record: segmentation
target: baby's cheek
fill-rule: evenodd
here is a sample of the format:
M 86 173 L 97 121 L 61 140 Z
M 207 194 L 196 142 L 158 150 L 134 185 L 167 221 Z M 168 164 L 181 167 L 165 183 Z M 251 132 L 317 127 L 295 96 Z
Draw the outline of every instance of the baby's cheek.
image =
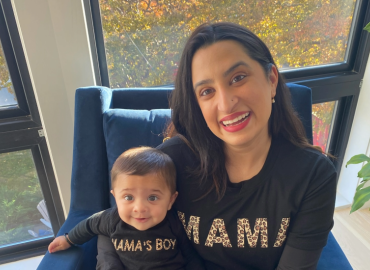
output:
M 128 221 L 128 217 L 130 216 L 128 211 L 126 210 L 125 212 L 123 209 L 119 209 L 118 207 L 118 213 L 121 219 L 122 220 L 126 222 Z
M 152 216 L 154 216 L 156 221 L 157 222 L 159 223 L 160 222 L 164 219 L 167 213 L 167 209 L 166 209 L 163 207 L 158 208 L 160 207 L 157 208 L 152 210 Z

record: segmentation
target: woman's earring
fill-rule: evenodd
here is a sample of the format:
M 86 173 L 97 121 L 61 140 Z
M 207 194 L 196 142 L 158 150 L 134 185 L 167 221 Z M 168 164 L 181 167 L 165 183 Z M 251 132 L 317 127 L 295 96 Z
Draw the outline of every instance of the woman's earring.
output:
M 272 103 L 275 103 L 275 100 L 273 96 L 272 101 Z

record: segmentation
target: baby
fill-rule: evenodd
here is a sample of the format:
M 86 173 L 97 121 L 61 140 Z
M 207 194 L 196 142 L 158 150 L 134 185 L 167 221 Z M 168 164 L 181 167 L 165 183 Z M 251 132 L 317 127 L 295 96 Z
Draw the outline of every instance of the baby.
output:
M 174 212 L 170 210 L 178 194 L 176 190 L 176 170 L 171 158 L 159 150 L 148 147 L 132 148 L 121 154 L 115 162 L 111 170 L 112 188 L 111 192 L 115 198 L 116 206 L 95 214 L 79 223 L 69 232 L 62 236 L 55 238 L 48 248 L 50 253 L 67 249 L 73 245 L 81 245 L 97 235 L 104 235 L 110 237 L 118 255 L 126 269 L 186 269 L 204 269 L 202 261 L 193 249 L 179 220 Z

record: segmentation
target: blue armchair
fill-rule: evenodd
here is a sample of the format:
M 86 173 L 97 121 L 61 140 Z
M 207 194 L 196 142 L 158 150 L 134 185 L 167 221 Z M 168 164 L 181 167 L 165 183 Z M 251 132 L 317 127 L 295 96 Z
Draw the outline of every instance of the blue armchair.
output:
M 168 107 L 168 98 L 172 88 L 118 89 L 111 89 L 104 87 L 77 88 L 75 102 L 75 123 L 73 153 L 73 162 L 71 186 L 71 204 L 68 218 L 59 231 L 58 236 L 67 232 L 79 222 L 94 213 L 110 207 L 115 204 L 114 200 L 109 191 L 110 187 L 109 171 L 116 158 L 124 151 L 132 147 L 142 145 L 157 146 L 163 141 L 161 134 L 166 124 L 170 119 L 170 111 Z M 47 253 L 38 267 L 39 270 L 62 269 L 95 269 L 97 252 L 96 243 L 96 237 L 90 241 L 79 247 L 73 247 L 65 251 L 52 254 Z M 311 90 L 306 87 L 293 84 L 288 84 L 291 91 L 293 104 L 304 124 L 308 137 L 312 142 L 311 97 Z M 323 251 L 317 269 L 330 269 L 343 270 L 352 269 L 342 250 L 331 233 L 330 233 L 327 245 Z

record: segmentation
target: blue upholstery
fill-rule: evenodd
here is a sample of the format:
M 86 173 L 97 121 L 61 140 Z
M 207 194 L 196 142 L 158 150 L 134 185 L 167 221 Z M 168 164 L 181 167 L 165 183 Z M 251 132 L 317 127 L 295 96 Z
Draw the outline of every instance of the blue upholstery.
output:
M 170 121 L 171 114 L 169 109 L 145 110 L 112 109 L 105 112 L 103 118 L 103 124 L 107 151 L 108 163 L 108 171 L 112 169 L 113 164 L 120 154 L 134 146 L 150 146 L 155 147 L 164 141 L 162 134 L 166 126 Z M 110 194 L 110 204 L 111 206 L 115 205 L 114 197 Z
M 59 232 L 58 236 L 67 232 L 81 220 L 96 212 L 103 210 L 114 204 L 109 192 L 110 188 L 109 171 L 116 157 L 129 148 L 141 145 L 155 146 L 162 142 L 163 138 L 161 134 L 170 115 L 168 107 L 168 98 L 171 88 L 119 89 L 111 89 L 104 87 L 87 87 L 77 89 L 75 101 L 75 126 L 73 152 L 73 162 L 71 186 L 71 204 L 68 217 Z M 96 238 L 81 246 L 53 254 L 47 253 L 37 269 L 43 270 L 58 269 L 95 269 L 96 261 Z M 292 102 L 304 124 L 308 137 L 312 142 L 311 97 L 311 90 L 304 86 L 289 84 L 292 96 Z M 330 233 L 327 245 L 324 249 L 319 262 L 318 269 L 330 269 L 343 270 L 352 269 L 345 256 L 332 234 Z

